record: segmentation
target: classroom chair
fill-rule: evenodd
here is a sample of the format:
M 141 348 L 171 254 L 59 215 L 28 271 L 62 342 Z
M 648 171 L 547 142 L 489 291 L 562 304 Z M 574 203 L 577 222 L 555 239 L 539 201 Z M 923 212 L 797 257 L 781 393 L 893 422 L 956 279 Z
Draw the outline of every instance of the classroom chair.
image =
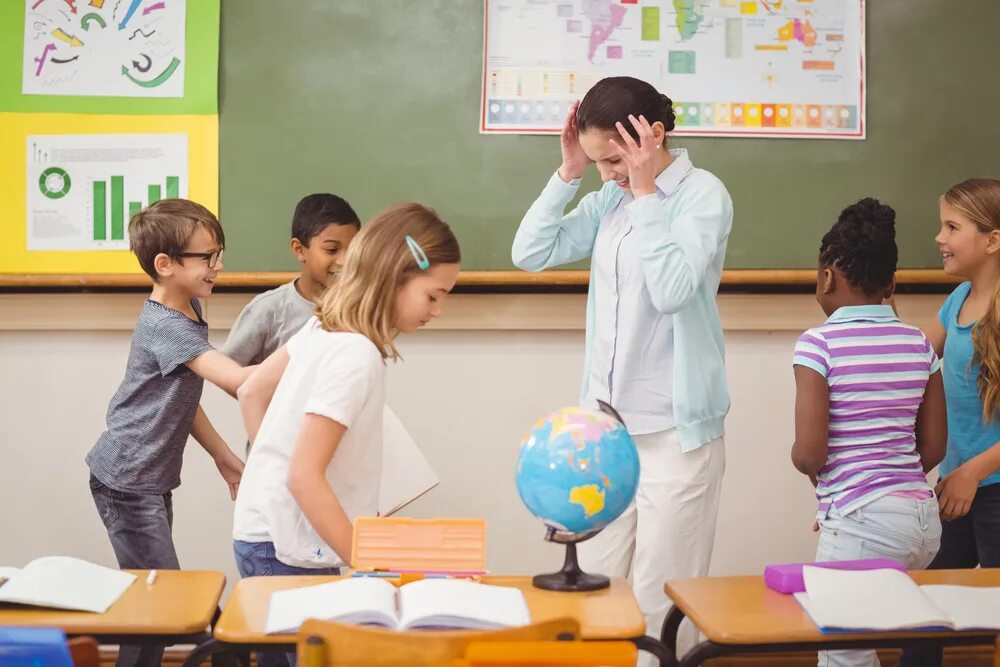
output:
M 496 641 L 505 642 L 571 640 L 579 637 L 579 625 L 576 620 L 567 618 L 548 621 L 521 627 L 487 631 L 433 631 L 399 632 L 310 619 L 302 625 L 298 637 L 298 663 L 300 667 L 349 667 L 392 665 L 410 665 L 422 667 L 452 667 L 454 661 L 463 657 L 467 646 L 473 642 Z
M 74 667 L 100 667 L 99 645 L 95 639 L 88 637 L 78 637 L 67 641 L 67 645 Z
M 591 642 L 573 641 L 514 642 L 502 641 L 484 641 L 468 644 L 464 658 L 454 661 L 454 667 L 499 667 L 508 665 L 522 667 L 632 667 L 636 664 L 638 650 L 633 643 L 625 641 L 595 641 Z

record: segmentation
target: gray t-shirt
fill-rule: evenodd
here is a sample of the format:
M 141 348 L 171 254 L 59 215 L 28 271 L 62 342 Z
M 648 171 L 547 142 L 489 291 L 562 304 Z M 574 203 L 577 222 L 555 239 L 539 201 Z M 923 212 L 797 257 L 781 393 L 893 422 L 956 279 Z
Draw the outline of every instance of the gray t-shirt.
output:
M 314 313 L 315 305 L 299 293 L 293 281 L 256 296 L 239 314 L 221 351 L 242 365 L 255 365 L 260 363 L 297 333 Z
M 146 300 L 136 326 L 123 381 L 110 403 L 107 414 L 107 428 L 85 459 L 91 473 L 103 484 L 118 491 L 140 494 L 164 494 L 179 486 L 183 451 L 188 439 L 202 392 L 204 380 L 184 364 L 213 348 L 208 341 L 208 328 L 197 300 L 190 301 L 199 319 L 195 322 L 182 313 L 152 300 Z

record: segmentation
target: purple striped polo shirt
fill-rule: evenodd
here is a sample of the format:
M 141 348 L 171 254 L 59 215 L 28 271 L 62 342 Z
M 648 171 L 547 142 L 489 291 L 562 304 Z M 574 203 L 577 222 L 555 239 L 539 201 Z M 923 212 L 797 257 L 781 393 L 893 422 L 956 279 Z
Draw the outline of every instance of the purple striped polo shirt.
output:
M 919 328 L 902 323 L 888 305 L 840 307 L 822 326 L 806 331 L 796 343 L 793 364 L 809 368 L 827 379 L 830 392 L 830 408 L 827 462 L 817 476 L 818 518 L 825 518 L 832 505 L 844 516 L 863 506 L 888 494 L 908 495 L 913 492 L 931 492 L 916 449 L 915 422 L 929 377 L 940 369 L 940 362 L 928 340 Z

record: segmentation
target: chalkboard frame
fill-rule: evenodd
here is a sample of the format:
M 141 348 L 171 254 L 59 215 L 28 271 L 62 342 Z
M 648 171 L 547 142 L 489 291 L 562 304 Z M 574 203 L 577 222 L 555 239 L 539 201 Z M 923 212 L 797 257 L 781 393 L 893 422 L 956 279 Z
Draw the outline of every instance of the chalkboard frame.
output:
M 505 289 L 531 287 L 543 290 L 585 286 L 589 280 L 589 270 L 557 270 L 534 273 L 515 271 L 462 271 L 457 286 L 500 291 Z M 148 287 L 151 280 L 144 274 L 0 274 L 0 288 L 26 288 L 35 289 L 58 288 L 125 288 Z M 812 269 L 790 269 L 786 270 L 724 270 L 721 283 L 724 288 L 754 287 L 763 290 L 815 285 L 816 271 Z M 229 272 L 220 275 L 216 285 L 226 288 L 270 289 L 293 279 L 298 274 L 293 272 Z M 957 283 L 956 279 L 937 269 L 901 269 L 896 273 L 897 285 L 915 288 L 930 288 Z

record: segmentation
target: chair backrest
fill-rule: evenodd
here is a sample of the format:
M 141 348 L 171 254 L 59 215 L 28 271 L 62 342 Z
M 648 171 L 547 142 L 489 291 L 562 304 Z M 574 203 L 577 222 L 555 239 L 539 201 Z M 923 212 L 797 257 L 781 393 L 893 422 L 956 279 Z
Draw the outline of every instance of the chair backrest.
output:
M 489 631 L 423 631 L 399 632 L 309 619 L 302 625 L 298 637 L 298 664 L 302 667 L 339 667 L 367 665 L 410 665 L 424 667 L 451 667 L 455 660 L 463 657 L 467 646 L 473 642 L 496 641 L 510 642 L 525 641 L 553 641 L 559 639 L 575 639 L 579 637 L 579 623 L 567 617 L 520 627 Z
M 95 639 L 88 637 L 79 637 L 67 641 L 67 645 L 74 667 L 100 667 L 100 662 L 99 645 Z
M 636 664 L 638 651 L 635 645 L 626 641 L 589 642 L 575 641 L 512 642 L 500 641 L 486 641 L 469 643 L 463 659 L 455 661 L 454 667 L 497 667 L 506 665 L 522 667 L 632 667 Z

